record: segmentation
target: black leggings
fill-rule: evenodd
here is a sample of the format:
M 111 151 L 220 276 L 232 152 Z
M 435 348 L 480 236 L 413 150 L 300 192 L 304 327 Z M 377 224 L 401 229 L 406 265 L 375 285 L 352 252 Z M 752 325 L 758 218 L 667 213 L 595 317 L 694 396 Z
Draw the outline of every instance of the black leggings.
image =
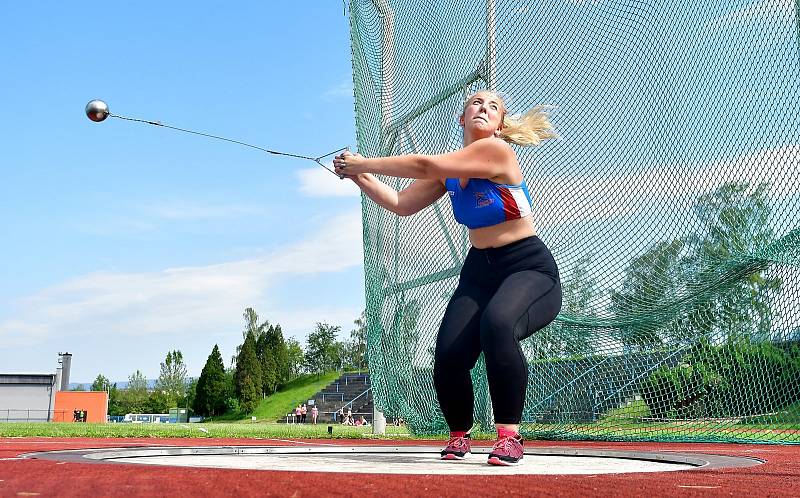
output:
M 472 428 L 474 397 L 470 372 L 482 351 L 485 357 L 490 394 L 496 424 L 518 424 L 521 420 L 528 377 L 527 363 L 519 343 L 554 320 L 561 308 L 562 294 L 557 266 L 549 250 L 538 237 L 532 236 L 498 248 L 479 249 L 472 247 L 465 260 L 457 287 L 447 306 L 437 337 L 434 368 L 434 382 L 441 409 L 451 431 L 466 431 Z

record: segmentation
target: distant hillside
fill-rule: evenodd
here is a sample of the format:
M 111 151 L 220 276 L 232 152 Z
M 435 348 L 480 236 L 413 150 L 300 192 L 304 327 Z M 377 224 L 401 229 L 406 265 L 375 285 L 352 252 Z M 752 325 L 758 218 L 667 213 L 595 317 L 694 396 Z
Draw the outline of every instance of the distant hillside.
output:
M 89 390 L 93 382 L 84 383 L 78 382 L 69 382 L 69 390 L 75 390 L 79 386 L 83 386 L 83 390 Z M 118 389 L 126 389 L 129 383 L 127 380 L 125 381 L 112 381 L 112 384 L 116 384 Z M 157 379 L 147 379 L 148 390 L 153 390 L 157 382 Z

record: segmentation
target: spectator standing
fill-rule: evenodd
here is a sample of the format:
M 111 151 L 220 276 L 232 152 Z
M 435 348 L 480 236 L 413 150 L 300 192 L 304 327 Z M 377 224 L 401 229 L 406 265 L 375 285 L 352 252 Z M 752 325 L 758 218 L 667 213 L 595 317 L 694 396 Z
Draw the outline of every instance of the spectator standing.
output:
M 353 418 L 352 411 L 349 407 L 345 419 L 345 425 L 355 425 L 354 419 Z

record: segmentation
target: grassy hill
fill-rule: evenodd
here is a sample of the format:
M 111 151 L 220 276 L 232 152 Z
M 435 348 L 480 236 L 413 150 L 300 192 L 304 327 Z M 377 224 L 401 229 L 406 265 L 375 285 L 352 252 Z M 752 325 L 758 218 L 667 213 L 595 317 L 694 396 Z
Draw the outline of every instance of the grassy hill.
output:
M 273 422 L 284 417 L 296 407 L 297 403 L 301 403 L 306 401 L 329 384 L 340 377 L 342 373 L 333 371 L 320 375 L 306 375 L 292 381 L 274 394 L 263 399 L 252 415 L 260 421 Z

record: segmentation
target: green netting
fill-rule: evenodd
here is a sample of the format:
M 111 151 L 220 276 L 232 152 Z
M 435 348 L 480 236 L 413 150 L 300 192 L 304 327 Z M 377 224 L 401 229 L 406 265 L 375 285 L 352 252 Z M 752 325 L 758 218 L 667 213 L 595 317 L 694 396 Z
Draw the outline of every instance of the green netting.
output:
M 531 367 L 522 430 L 529 437 L 576 439 L 800 442 L 800 191 L 800 82 L 798 4 L 792 0 L 721 1 L 547 0 L 532 2 L 493 0 L 351 0 L 350 11 L 359 152 L 367 156 L 451 151 L 462 145 L 457 120 L 465 94 L 484 87 L 502 91 L 512 112 L 521 112 L 537 104 L 553 104 L 552 120 L 561 137 L 536 148 L 516 149 L 534 200 L 534 223 L 558 262 L 564 287 L 564 307 L 557 321 L 522 344 Z M 369 360 L 376 405 L 390 417 L 402 415 L 417 434 L 446 431 L 431 380 L 436 331 L 469 245 L 466 230 L 454 222 L 446 197 L 415 216 L 399 218 L 364 198 L 363 209 Z M 481 359 L 474 371 L 477 424 L 490 431 L 493 418 Z M 382 179 L 399 190 L 411 180 Z

